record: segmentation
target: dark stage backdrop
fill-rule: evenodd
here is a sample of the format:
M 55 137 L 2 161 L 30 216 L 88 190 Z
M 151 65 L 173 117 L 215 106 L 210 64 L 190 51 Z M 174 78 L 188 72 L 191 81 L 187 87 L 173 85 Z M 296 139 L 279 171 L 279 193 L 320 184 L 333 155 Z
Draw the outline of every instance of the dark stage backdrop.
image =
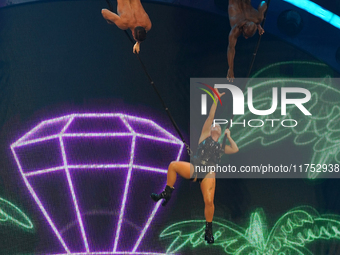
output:
M 165 185 L 167 165 L 174 159 L 188 160 L 187 152 L 182 151 L 177 135 L 132 50 L 132 46 L 125 34 L 114 26 L 109 26 L 101 16 L 101 8 L 108 8 L 104 0 L 86 1 L 61 1 L 33 3 L 0 9 L 0 254 L 63 254 L 69 252 L 101 251 L 149 252 L 185 254 L 231 254 L 244 245 L 252 246 L 237 254 L 264 254 L 266 247 L 279 245 L 279 241 L 269 238 L 268 234 L 273 227 L 285 228 L 292 245 L 279 254 L 309 254 L 307 249 L 318 255 L 340 253 L 339 235 L 334 228 L 340 229 L 339 179 L 313 181 L 294 179 L 218 179 L 215 198 L 215 231 L 223 240 L 209 247 L 200 241 L 204 219 L 204 204 L 198 184 L 178 179 L 172 199 L 166 207 L 156 207 L 148 196 L 152 192 L 160 192 Z M 191 9 L 155 4 L 144 4 L 154 26 L 141 46 L 141 56 L 159 91 L 187 140 L 189 136 L 189 91 L 190 77 L 225 77 L 227 68 L 227 43 L 230 27 L 227 19 Z M 265 77 L 340 77 L 335 72 L 309 55 L 268 34 L 264 34 L 252 74 L 269 67 L 259 75 Z M 310 148 L 295 146 L 291 139 L 269 147 L 253 146 L 228 159 L 232 162 L 251 160 L 254 149 L 257 155 L 285 157 L 288 163 L 297 157 L 310 157 Z M 235 74 L 238 78 L 247 74 L 253 50 L 257 40 L 256 36 L 250 40 L 240 39 L 236 47 Z M 307 236 L 308 228 L 315 235 L 308 240 L 299 238 L 299 232 Z M 131 134 L 138 131 L 141 135 L 134 140 Z M 299 206 L 306 206 L 288 214 L 287 212 Z M 182 236 L 176 240 L 181 230 Z

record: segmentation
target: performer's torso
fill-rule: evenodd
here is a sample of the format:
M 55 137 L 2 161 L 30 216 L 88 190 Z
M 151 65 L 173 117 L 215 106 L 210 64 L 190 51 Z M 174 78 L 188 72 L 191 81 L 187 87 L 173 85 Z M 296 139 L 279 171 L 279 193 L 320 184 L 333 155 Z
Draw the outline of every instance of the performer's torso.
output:
M 210 136 L 200 143 L 195 154 L 194 159 L 200 163 L 200 164 L 207 165 L 215 165 L 220 162 L 221 152 L 221 144 L 213 140 L 211 136 Z
M 148 16 L 139 0 L 129 0 L 131 1 L 122 0 L 120 1 L 118 1 L 117 12 L 121 19 L 126 23 L 128 27 L 132 30 L 137 26 L 140 26 L 146 28 L 147 32 L 151 27 L 151 22 Z

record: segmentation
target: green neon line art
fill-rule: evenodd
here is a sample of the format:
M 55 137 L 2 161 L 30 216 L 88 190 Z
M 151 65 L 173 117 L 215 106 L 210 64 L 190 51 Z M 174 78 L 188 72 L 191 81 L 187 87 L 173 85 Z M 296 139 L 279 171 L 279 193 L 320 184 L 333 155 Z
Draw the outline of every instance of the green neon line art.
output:
M 16 225 L 26 229 L 33 229 L 33 225 L 30 219 L 16 206 L 12 203 L 2 198 L 0 198 L 0 223 L 3 222 L 10 222 L 16 224 Z
M 221 219 L 214 220 L 214 231 L 215 242 L 213 245 L 209 244 L 214 248 L 223 250 L 227 254 L 234 255 L 314 255 L 306 246 L 314 241 L 321 240 L 340 240 L 340 215 L 319 215 L 317 211 L 311 207 L 307 206 L 302 206 L 293 209 L 284 214 L 275 224 L 268 234 L 268 231 L 265 214 L 261 208 L 257 209 L 250 217 L 250 222 L 248 228 L 243 228 L 229 221 Z M 161 238 L 172 238 L 173 240 L 166 252 L 171 253 L 177 252 L 186 247 L 193 249 L 208 245 L 204 240 L 205 228 L 205 220 L 189 220 L 176 223 L 166 228 L 160 235 Z
M 290 136 L 296 146 L 302 146 L 309 145 L 308 149 L 312 149 L 312 155 L 309 162 L 302 162 L 304 163 L 325 165 L 334 164 L 340 164 L 340 91 L 333 86 L 331 77 L 326 75 L 323 79 L 312 80 L 293 78 L 282 78 L 262 80 L 256 79 L 249 79 L 247 87 L 253 87 L 253 104 L 256 109 L 261 110 L 270 109 L 272 101 L 272 87 L 278 87 L 278 90 L 283 87 L 302 87 L 308 89 L 311 93 L 311 100 L 304 105 L 313 116 L 305 116 L 298 108 L 293 105 L 287 107 L 287 113 L 284 117 L 280 114 L 282 108 L 278 106 L 276 111 L 272 115 L 263 116 L 253 115 L 245 105 L 246 110 L 244 115 L 235 117 L 233 122 L 240 122 L 253 119 L 261 120 L 266 123 L 263 127 L 253 128 L 248 126 L 240 128 L 240 124 L 230 128 L 234 139 L 240 149 L 248 146 L 258 141 L 263 146 L 270 146 L 286 139 Z M 303 65 L 307 70 L 308 66 L 327 67 L 323 64 L 299 61 L 301 62 L 287 62 L 277 63 L 263 69 L 256 73 L 254 77 L 262 75 L 271 68 L 288 64 Z M 280 125 L 280 121 L 291 119 L 297 120 L 298 125 L 294 127 L 285 128 Z M 315 179 L 320 173 L 315 171 L 307 173 L 308 178 Z M 278 119 L 273 126 L 265 119 Z M 244 92 L 246 98 L 248 92 Z M 230 110 L 224 113 L 227 115 Z
M 295 65 L 308 66 L 306 65 L 313 67 L 322 67 L 326 68 L 328 67 L 327 65 L 323 63 L 319 63 L 307 61 L 288 61 L 284 62 L 278 62 L 267 66 L 262 69 L 261 69 L 254 74 L 251 78 L 259 78 L 260 74 L 262 74 L 271 69 L 282 66 L 287 65 Z
M 216 105 L 217 105 L 217 103 L 213 95 L 207 90 L 203 88 L 198 88 L 204 91 L 208 94 L 210 95 L 210 96 L 213 100 Z

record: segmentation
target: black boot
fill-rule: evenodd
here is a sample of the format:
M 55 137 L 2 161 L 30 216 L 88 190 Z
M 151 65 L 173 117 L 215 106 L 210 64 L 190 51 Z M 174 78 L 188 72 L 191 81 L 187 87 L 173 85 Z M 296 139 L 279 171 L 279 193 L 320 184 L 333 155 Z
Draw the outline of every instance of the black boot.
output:
M 206 222 L 205 237 L 205 241 L 206 239 L 207 243 L 211 244 L 214 243 L 214 240 L 212 228 L 212 222 Z
M 171 195 L 174 189 L 167 185 L 165 188 L 165 189 L 162 193 L 158 194 L 152 193 L 151 196 L 152 199 L 157 202 L 158 201 L 161 199 L 164 199 L 163 203 L 162 201 L 162 206 L 165 206 L 167 204 L 171 197 Z

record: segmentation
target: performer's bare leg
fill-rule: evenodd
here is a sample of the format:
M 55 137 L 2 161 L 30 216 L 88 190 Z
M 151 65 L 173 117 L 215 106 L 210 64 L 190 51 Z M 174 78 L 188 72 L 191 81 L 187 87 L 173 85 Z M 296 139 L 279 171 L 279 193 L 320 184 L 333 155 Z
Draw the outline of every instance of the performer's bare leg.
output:
M 205 178 L 203 180 L 201 184 L 201 189 L 205 205 L 205 211 L 204 209 L 205 217 L 207 222 L 212 222 L 214 213 L 214 196 L 215 192 L 216 180 L 215 178 L 210 178 L 210 175 L 215 176 L 214 172 L 213 174 L 207 174 L 209 175 Z
M 167 177 L 167 184 L 165 189 L 162 193 L 158 194 L 154 193 L 151 194 L 151 198 L 155 201 L 159 201 L 160 199 L 164 199 L 164 200 L 162 204 L 164 207 L 170 199 L 172 193 L 174 189 L 174 187 L 173 187 L 175 183 L 177 178 L 177 173 L 181 176 L 186 179 L 190 179 L 194 171 L 193 166 L 191 163 L 180 161 L 175 161 L 171 162 L 168 168 Z
M 206 221 L 205 238 L 205 240 L 209 243 L 214 243 L 214 240 L 212 228 L 212 223 L 214 212 L 215 207 L 214 206 L 214 200 L 215 188 L 216 184 L 215 173 L 209 173 L 203 180 L 201 184 L 201 190 L 203 195 L 205 206 L 205 211 L 204 209 Z
M 177 174 L 186 179 L 190 179 L 193 173 L 193 166 L 189 162 L 179 161 L 172 161 L 169 166 L 168 168 L 167 179 L 167 185 L 171 187 L 173 187 L 175 183 L 177 178 Z

